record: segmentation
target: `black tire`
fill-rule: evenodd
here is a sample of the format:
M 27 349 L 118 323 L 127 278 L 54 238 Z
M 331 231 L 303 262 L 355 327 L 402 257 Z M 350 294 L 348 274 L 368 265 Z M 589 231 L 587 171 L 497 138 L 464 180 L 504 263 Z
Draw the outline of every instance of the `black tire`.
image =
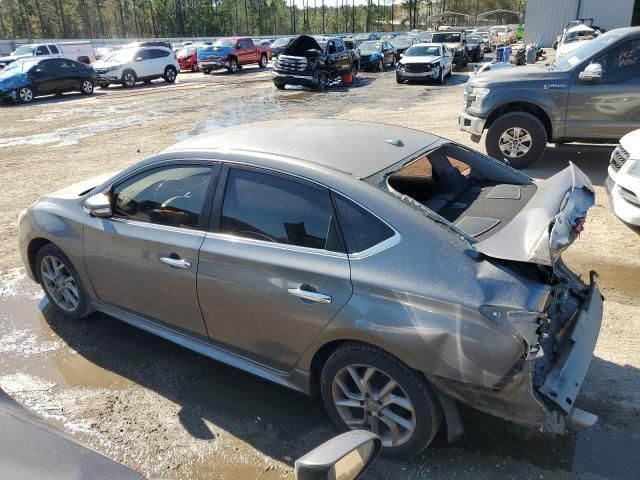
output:
M 395 53 L 392 57 L 392 61 L 390 65 L 391 67 L 395 68 L 396 66 L 396 60 L 397 62 L 396 58 Z
M 282 90 L 284 90 L 286 85 L 285 83 L 278 81 L 274 81 L 274 85 L 275 85 L 277 89 Z
M 444 85 L 445 78 L 444 71 L 444 67 L 441 67 L 439 76 L 437 80 L 437 83 L 442 85 L 443 83 Z
M 90 303 L 90 298 L 82 283 L 80 276 L 70 260 L 58 247 L 50 243 L 44 246 L 37 252 L 34 264 L 37 278 L 44 292 L 55 311 L 66 318 L 73 319 L 80 319 L 90 314 L 93 310 Z M 45 285 L 45 279 L 43 279 L 43 261 L 47 258 L 53 258 L 60 260 L 73 279 L 78 294 L 77 299 L 77 306 L 73 310 L 69 310 L 62 308 Z
M 442 421 L 442 408 L 437 396 L 423 375 L 413 370 L 395 357 L 384 351 L 373 346 L 359 343 L 347 343 L 339 347 L 327 360 L 321 372 L 320 387 L 321 393 L 326 410 L 339 429 L 345 431 L 350 429 L 343 420 L 334 403 L 332 390 L 334 378 L 345 368 L 352 365 L 363 365 L 370 366 L 382 372 L 397 382 L 403 394 L 406 394 L 414 410 L 415 422 L 415 428 L 406 441 L 399 446 L 385 446 L 384 454 L 389 456 L 400 457 L 417 455 L 425 449 L 433 439 L 438 431 Z M 359 426 L 353 428 L 363 428 Z
M 359 63 L 357 62 L 353 62 L 351 65 L 351 73 L 355 78 L 359 72 Z
M 164 71 L 163 78 L 165 82 L 171 84 L 175 82 L 177 78 L 178 73 L 174 66 L 167 66 Z
M 329 79 L 329 75 L 327 71 L 321 70 L 316 75 L 316 87 L 315 85 L 316 90 L 321 91 L 326 91 L 328 87 Z
M 134 71 L 132 70 L 127 70 L 123 72 L 122 79 L 122 83 L 123 87 L 128 88 L 132 88 L 134 87 L 136 82 L 137 82 L 137 77 Z
M 547 141 L 546 129 L 540 120 L 532 114 L 523 112 L 512 112 L 504 115 L 495 120 L 488 130 L 485 140 L 485 145 L 488 155 L 501 161 L 507 160 L 509 165 L 517 169 L 525 168 L 531 165 L 541 157 L 546 147 Z M 504 140 L 500 141 L 502 136 L 511 130 L 516 128 L 520 129 L 519 136 L 524 139 L 523 131 L 530 136 L 530 142 L 522 142 L 522 146 L 529 149 L 523 154 L 513 156 L 507 155 L 501 150 L 501 142 L 504 144 Z M 511 131 L 511 135 L 515 135 L 515 131 Z
M 239 70 L 239 66 L 237 60 L 238 59 L 232 58 L 229 61 L 229 63 L 228 72 L 233 74 L 238 72 Z
M 396 81 L 399 85 L 400 84 L 404 83 L 404 81 L 401 76 L 397 73 L 396 74 Z
M 35 91 L 30 87 L 27 86 L 18 88 L 15 92 L 16 94 L 16 101 L 21 104 L 28 104 L 32 102 L 35 97 Z
M 196 73 L 199 69 L 197 62 L 193 63 L 192 62 L 191 68 L 191 72 Z
M 262 53 L 259 64 L 259 68 L 263 69 L 267 67 L 268 61 L 267 55 Z
M 379 59 L 377 67 L 377 71 L 382 72 L 384 69 L 384 65 L 382 57 L 381 59 Z
M 98 86 L 100 87 L 98 88 L 105 89 L 109 88 L 110 84 L 108 83 L 100 83 Z
M 201 70 L 203 74 L 207 75 L 211 73 L 211 70 L 209 69 L 203 69 Z
M 89 80 L 84 80 L 80 86 L 80 90 L 81 94 L 85 95 L 89 95 L 93 94 L 94 90 L 94 85 L 93 81 Z

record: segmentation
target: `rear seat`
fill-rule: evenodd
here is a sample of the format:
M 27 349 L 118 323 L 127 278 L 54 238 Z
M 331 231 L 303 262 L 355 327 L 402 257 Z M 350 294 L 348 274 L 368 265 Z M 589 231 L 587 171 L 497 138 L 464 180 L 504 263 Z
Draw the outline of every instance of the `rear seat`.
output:
M 458 169 L 452 166 L 444 154 L 439 153 L 430 155 L 429 160 L 432 166 L 434 177 L 441 192 L 423 202 L 424 206 L 437 213 L 441 211 L 467 188 L 468 180 Z

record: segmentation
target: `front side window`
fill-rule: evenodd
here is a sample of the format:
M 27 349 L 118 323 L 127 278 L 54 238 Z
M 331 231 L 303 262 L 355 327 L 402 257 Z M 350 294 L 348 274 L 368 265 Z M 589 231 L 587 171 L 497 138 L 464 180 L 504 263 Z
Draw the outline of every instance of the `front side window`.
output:
M 55 45 L 49 45 L 49 48 L 52 54 L 59 54 L 59 50 L 58 49 Z
M 320 249 L 339 251 L 332 204 L 329 192 L 292 179 L 251 170 L 231 169 L 229 173 L 222 210 L 220 233 L 270 242 Z
M 36 55 L 49 55 L 50 53 L 47 47 L 45 46 L 39 46 L 36 51 Z
M 200 219 L 212 173 L 212 168 L 204 166 L 180 166 L 160 168 L 147 171 L 130 178 L 114 187 L 111 195 L 113 212 L 116 217 L 162 225 L 187 228 L 197 228 L 200 224 Z
M 640 78 L 640 39 L 625 42 L 610 51 L 597 61 L 603 66 L 603 83 L 619 83 L 627 81 L 634 78 Z

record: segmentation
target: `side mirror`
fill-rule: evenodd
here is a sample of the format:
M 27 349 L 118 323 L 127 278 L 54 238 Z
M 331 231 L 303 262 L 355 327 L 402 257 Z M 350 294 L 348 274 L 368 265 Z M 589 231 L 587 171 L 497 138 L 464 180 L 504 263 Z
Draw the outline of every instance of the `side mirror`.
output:
M 137 62 L 143 61 L 143 58 L 141 57 L 136 57 L 135 60 Z
M 357 480 L 371 464 L 382 450 L 382 441 L 378 436 L 370 432 L 362 430 L 354 430 L 340 435 L 331 439 L 305 455 L 295 462 L 295 480 Z
M 89 211 L 90 215 L 100 218 L 104 218 L 112 216 L 111 202 L 109 196 L 103 193 L 99 193 L 88 198 L 85 202 L 85 208 Z
M 603 71 L 601 63 L 590 63 L 585 69 L 585 70 L 579 73 L 579 81 L 586 83 L 593 83 L 597 82 L 601 80 Z

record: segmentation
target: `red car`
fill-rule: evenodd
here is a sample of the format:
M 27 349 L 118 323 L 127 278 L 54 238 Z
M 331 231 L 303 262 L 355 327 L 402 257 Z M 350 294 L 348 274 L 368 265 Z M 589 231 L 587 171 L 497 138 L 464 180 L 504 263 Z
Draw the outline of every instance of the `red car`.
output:
M 180 70 L 189 70 L 195 72 L 199 70 L 197 58 L 197 46 L 190 45 L 183 48 L 177 52 L 177 59 L 180 65 Z

